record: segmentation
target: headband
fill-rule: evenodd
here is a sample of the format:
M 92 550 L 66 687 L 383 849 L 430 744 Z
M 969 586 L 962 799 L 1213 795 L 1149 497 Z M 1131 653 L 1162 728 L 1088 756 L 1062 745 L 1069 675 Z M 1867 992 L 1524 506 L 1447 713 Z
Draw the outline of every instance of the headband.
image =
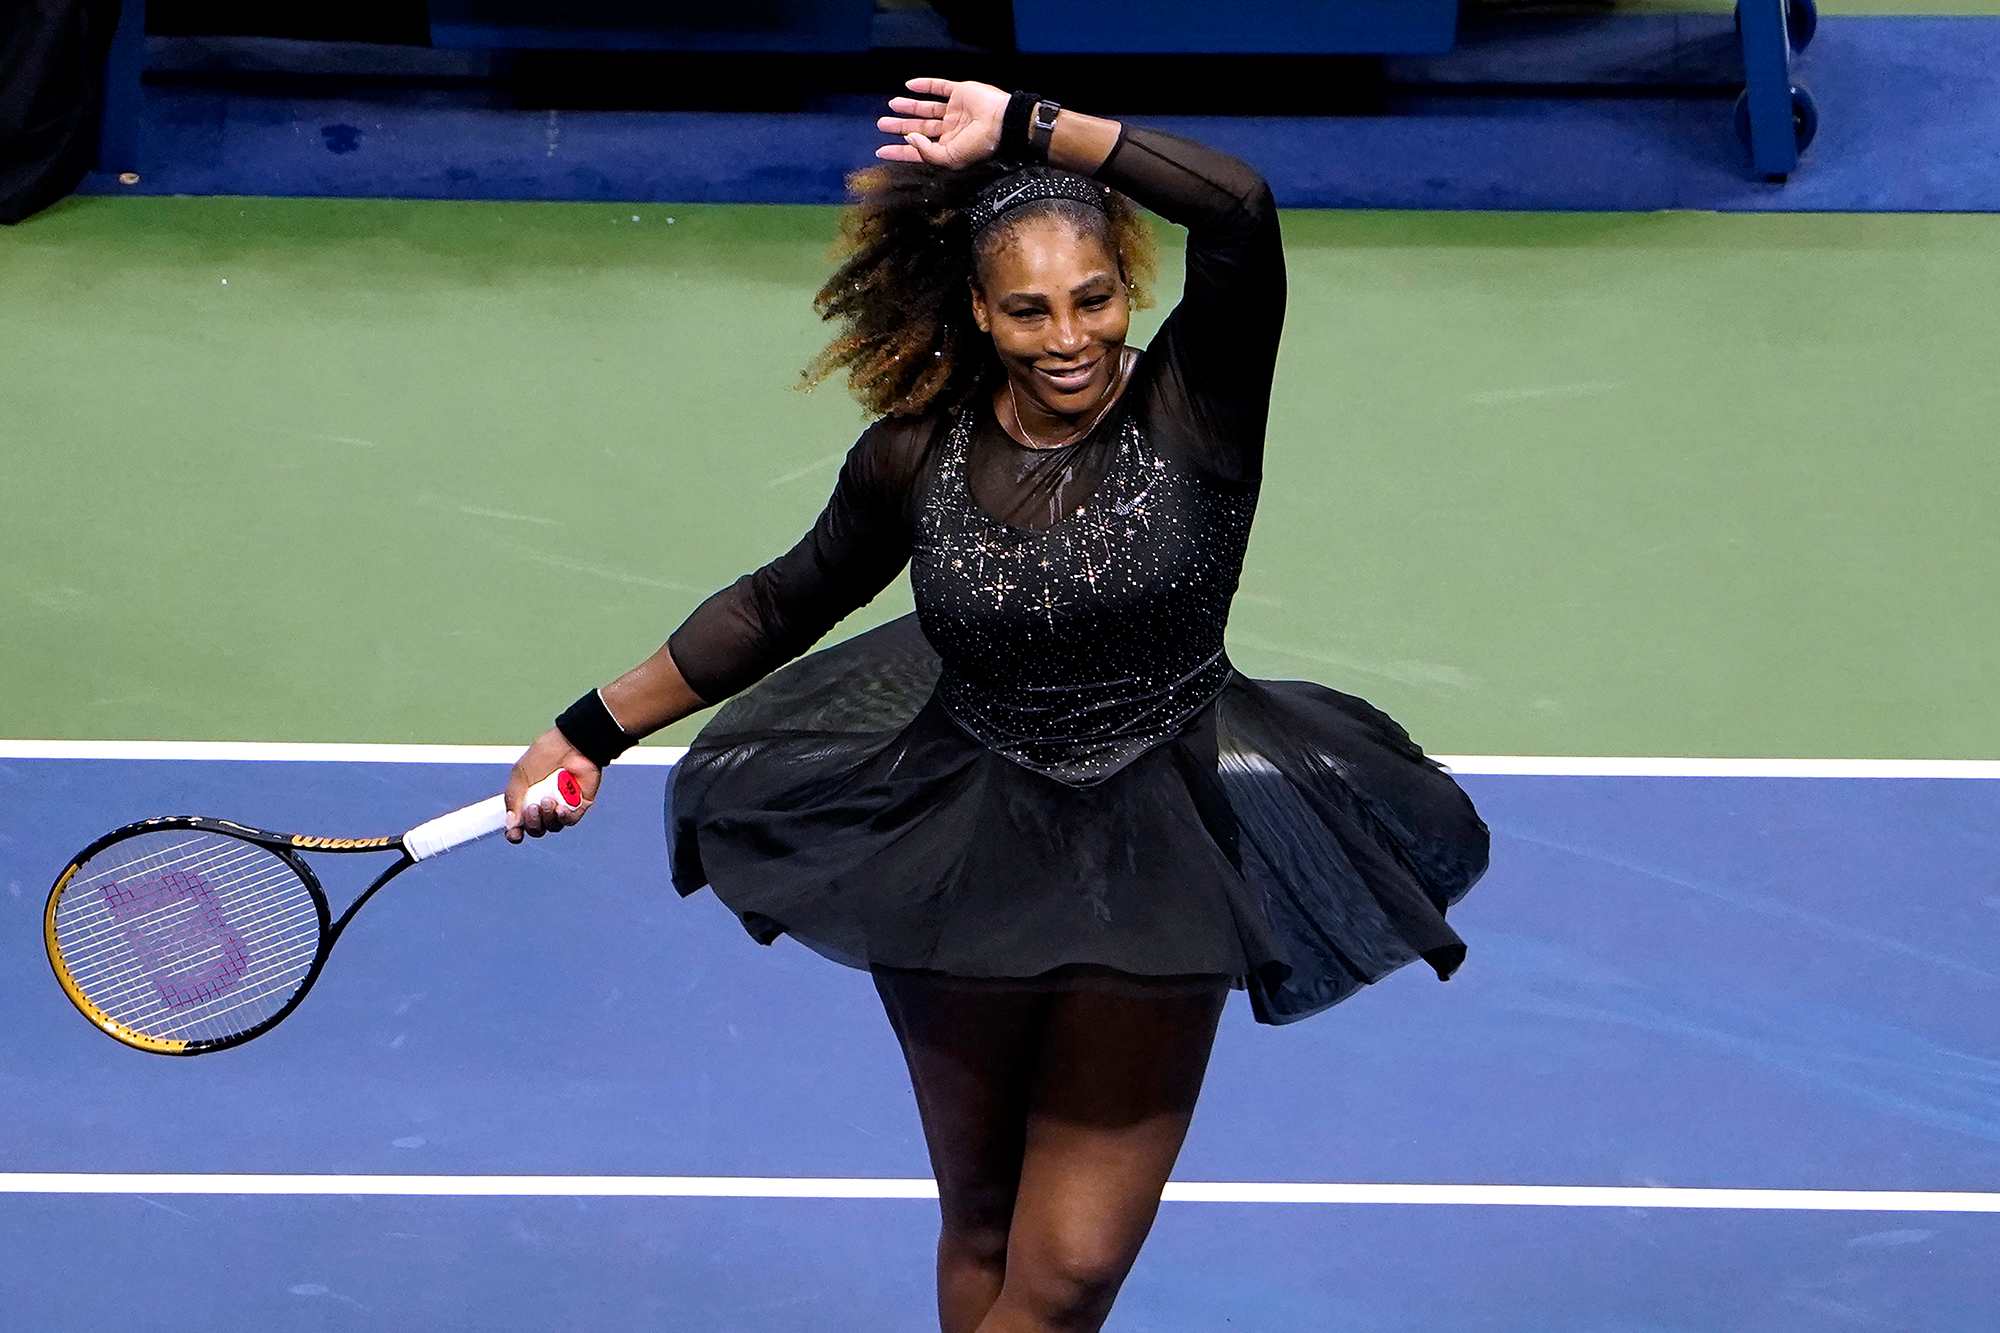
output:
M 1031 166 L 1008 175 L 979 193 L 965 211 L 969 231 L 975 238 L 1013 209 L 1053 198 L 1083 204 L 1109 217 L 1105 187 L 1067 171 Z

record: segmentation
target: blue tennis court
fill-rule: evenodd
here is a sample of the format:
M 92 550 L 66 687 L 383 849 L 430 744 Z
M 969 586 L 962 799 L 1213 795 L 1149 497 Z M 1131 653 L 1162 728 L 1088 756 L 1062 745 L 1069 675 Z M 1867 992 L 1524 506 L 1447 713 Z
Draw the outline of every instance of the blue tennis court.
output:
M 165 807 L 220 811 L 266 826 L 380 830 L 496 789 L 505 769 L 485 764 L 15 759 L 0 770 L 15 829 L 5 844 L 3 1181 L 9 1323 L 21 1329 L 698 1327 L 724 1329 L 921 1329 L 929 1323 L 927 1162 L 895 1045 L 867 979 L 788 944 L 759 948 L 707 894 L 681 903 L 666 882 L 659 814 L 668 768 L 620 765 L 593 820 L 554 843 L 469 848 L 401 878 L 365 909 L 301 1012 L 264 1040 L 199 1060 L 151 1059 L 105 1040 L 67 1006 L 38 950 L 41 877 L 104 827 Z M 1459 916 L 1473 957 L 1448 986 L 1408 968 L 1329 1015 L 1285 1032 L 1257 1028 L 1234 999 L 1175 1193 L 1255 1200 L 1262 1185 L 1545 1186 L 1660 1188 L 1655 1208 L 1613 1193 L 1493 1192 L 1483 1204 L 1421 1202 L 1450 1194 L 1390 1190 L 1384 1203 L 1170 1202 L 1111 1327 L 1135 1331 L 1286 1327 L 1637 1330 L 1980 1329 L 1992 1309 L 2000 1255 L 2000 1035 L 2000 783 L 1975 779 L 1471 775 L 1463 779 L 1495 831 L 1494 871 Z M 1870 1192 L 1870 1196 L 1678 1195 L 1684 1189 Z M 21 1173 L 159 1174 L 172 1180 L 27 1180 Z M 327 887 L 337 901 L 366 877 L 335 862 Z M 260 1176 L 243 1195 L 204 1175 Z
M 489 842 L 410 869 L 360 911 L 304 1005 L 267 1036 L 196 1060 L 143 1055 L 94 1032 L 53 978 L 43 943 L 49 882 L 77 850 L 127 820 L 182 811 L 330 838 L 392 833 L 490 795 L 557 707 L 648 653 L 710 593 L 789 546 L 816 517 L 864 415 L 839 388 L 792 393 L 828 330 L 814 312 L 850 171 L 872 160 L 883 93 L 913 74 L 1005 82 L 1196 139 L 1255 166 L 1283 211 L 1286 314 L 1269 416 L 1267 481 L 1227 640 L 1242 671 L 1364 694 L 1447 760 L 1493 830 L 1491 870 L 1449 918 L 1471 952 L 1450 984 L 1409 966 L 1306 1024 L 1260 1027 L 1236 994 L 1158 1222 L 1106 1326 L 1116 1333 L 1985 1333 L 2000 1329 L 2000 558 L 1992 348 L 2000 345 L 2000 0 L 1239 0 L 781 0 L 734 6 L 467 0 L 332 7 L 123 0 L 102 66 L 92 172 L 0 241 L 0 1080 L 0 1333 L 544 1332 L 916 1333 L 936 1327 L 937 1191 L 904 1061 L 871 981 L 792 942 L 760 948 L 711 894 L 674 893 L 661 818 L 688 717 L 621 759 L 583 827 L 518 849 Z M 1151 345 L 1188 272 L 1179 230 L 1160 222 L 1166 267 L 1134 341 Z M 336 915 L 387 858 L 316 858 Z M 899 583 L 828 641 L 909 609 Z M 0 59 L 0 151 L 18 100 Z M 37 13 L 109 13 L 100 0 L 49 0 Z

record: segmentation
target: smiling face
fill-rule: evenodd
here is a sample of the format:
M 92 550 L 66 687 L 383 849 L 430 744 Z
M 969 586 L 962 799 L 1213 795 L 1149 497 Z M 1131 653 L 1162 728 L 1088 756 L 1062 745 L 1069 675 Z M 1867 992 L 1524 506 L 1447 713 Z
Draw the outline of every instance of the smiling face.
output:
M 1011 226 L 994 247 L 983 247 L 972 294 L 975 320 L 991 338 L 1025 417 L 1036 409 L 1047 416 L 1073 420 L 1096 407 L 1115 379 L 1130 322 L 1130 294 L 1108 239 L 1108 229 L 1082 228 L 1059 212 L 1027 217 Z

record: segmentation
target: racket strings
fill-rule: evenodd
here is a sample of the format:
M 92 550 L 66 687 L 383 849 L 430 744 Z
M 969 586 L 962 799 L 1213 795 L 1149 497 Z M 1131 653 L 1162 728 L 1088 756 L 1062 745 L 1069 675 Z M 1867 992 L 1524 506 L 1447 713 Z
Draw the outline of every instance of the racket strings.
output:
M 296 876 L 290 867 L 251 844 L 241 844 L 249 853 L 219 867 L 239 875 L 247 863 L 269 861 L 261 874 L 245 875 L 231 904 L 233 919 L 258 924 L 235 929 L 227 940 L 210 931 L 205 949 L 184 951 L 175 958 L 176 972 L 196 972 L 222 957 L 231 940 L 255 951 L 297 932 L 301 907 L 313 932 L 309 943 L 317 947 L 317 916 L 308 895 L 289 912 L 282 910 L 287 900 L 300 897 Z M 75 981 L 96 1001 L 117 1000 L 124 991 L 143 988 L 154 971 L 136 951 L 115 946 L 131 923 L 101 912 L 104 924 L 87 933 L 58 935 Z M 146 933 L 175 932 L 178 917 L 192 916 L 197 909 L 183 898 L 164 907 L 157 918 L 140 923 Z
M 99 926 L 89 931 L 76 931 L 64 936 L 86 947 L 123 931 L 124 923 L 107 908 L 100 916 Z M 241 867 L 261 861 L 270 855 L 252 844 L 240 843 L 241 853 L 229 862 L 217 864 L 213 868 L 224 873 L 236 873 Z M 162 875 L 184 871 L 193 867 L 200 859 L 197 855 L 161 859 L 151 868 Z M 94 858 L 90 864 L 93 875 L 114 879 L 122 871 L 109 868 L 96 870 Z M 280 862 L 278 867 L 288 874 L 293 873 Z
M 159 970 L 124 950 L 99 950 L 106 962 L 91 970 L 81 967 L 71 970 L 76 983 L 101 1006 L 134 1002 L 149 991 L 160 992 L 155 980 Z M 227 958 L 229 941 L 218 940 L 201 950 L 185 950 L 173 958 L 174 973 L 203 975 Z M 273 921 L 261 929 L 233 934 L 233 941 L 247 951 L 256 952 L 296 931 L 297 921 L 287 918 Z M 313 932 L 307 943 L 317 949 L 317 916 L 308 923 Z M 247 984 L 255 978 L 246 966 L 241 981 Z M 173 930 L 173 921 L 157 923 L 162 927 Z M 161 1008 L 175 1007 L 162 1000 Z
M 289 954 L 285 936 L 296 935 L 299 926 L 316 927 L 316 921 L 294 920 L 281 931 L 258 931 L 247 937 L 230 935 L 217 944 L 163 950 L 142 945 L 133 951 L 141 956 L 128 962 L 82 969 L 76 980 L 100 1007 L 114 1011 L 136 1024 L 178 1013 L 190 1022 L 201 1015 L 201 1006 L 229 992 L 242 994 L 271 979 L 274 969 L 282 971 Z M 167 920 L 139 923 L 151 929 L 154 940 L 164 936 L 177 943 L 193 932 L 187 923 Z M 197 923 L 198 937 L 216 934 L 206 923 Z
M 77 990 L 109 1019 L 142 1035 L 167 1040 L 213 1040 L 241 1033 L 281 1010 L 308 976 L 320 949 L 321 917 L 314 896 L 292 866 L 270 850 L 237 838 L 206 831 L 160 830 L 120 840 L 77 868 L 56 905 L 53 933 L 63 966 Z
M 81 961 L 71 968 L 73 977 L 86 988 L 107 983 L 121 976 L 137 976 L 147 971 L 134 951 L 115 948 L 115 941 L 135 925 L 144 934 L 171 933 L 185 937 L 177 928 L 183 919 L 198 914 L 198 907 L 184 898 L 166 904 L 154 918 L 137 923 L 108 911 L 100 914 L 101 923 L 93 930 L 60 936 L 67 957 L 96 957 L 101 964 L 93 969 Z M 245 878 L 234 905 L 237 918 L 248 920 L 278 904 L 291 890 L 295 874 L 281 862 L 255 879 Z M 235 938 L 252 943 L 285 924 L 284 917 L 257 930 L 231 932 Z M 211 959 L 186 950 L 177 959 L 179 971 L 192 971 Z M 218 932 L 208 931 L 208 950 L 219 958 L 227 942 Z M 245 856 L 229 871 L 240 874 L 241 863 L 255 860 Z
M 281 864 L 252 878 L 253 872 L 246 873 L 233 903 L 236 913 L 245 919 L 269 907 L 280 898 L 288 896 L 289 880 L 297 878 L 290 868 Z M 64 937 L 66 942 L 88 949 L 116 939 L 136 924 L 130 916 L 120 916 L 114 911 L 104 911 L 94 928 Z M 154 917 L 142 923 L 145 931 L 156 931 L 173 923 L 175 918 L 199 915 L 199 904 L 184 899 L 166 903 Z M 244 873 L 244 866 L 229 867 L 232 873 Z M 247 863 L 255 858 L 242 858 Z
M 242 999 L 254 1002 L 276 984 L 289 994 L 317 951 L 317 917 L 297 913 L 273 923 L 273 928 L 228 936 L 219 942 L 168 950 L 111 946 L 110 955 L 137 955 L 105 965 L 80 967 L 76 982 L 99 1008 L 137 1029 L 160 1036 L 211 1035 L 200 1023 L 222 1010 L 240 1008 Z M 136 922 L 140 930 L 178 944 L 190 934 L 188 923 L 170 918 Z M 214 927 L 203 921 L 195 938 L 216 935 Z M 236 1003 L 217 1003 L 228 996 L 240 997 Z
M 280 913 L 261 927 L 238 932 L 211 920 L 187 921 L 188 913 L 169 910 L 130 922 L 135 940 L 114 938 L 99 950 L 110 962 L 82 969 L 77 984 L 100 1009 L 138 1031 L 174 1040 L 229 1035 L 238 1025 L 214 1022 L 222 1015 L 261 1005 L 265 1013 L 273 1012 L 297 988 L 318 949 L 318 919 L 308 899 L 286 911 L 282 896 L 264 895 L 265 911 L 274 900 Z M 295 875 L 283 887 L 300 893 Z

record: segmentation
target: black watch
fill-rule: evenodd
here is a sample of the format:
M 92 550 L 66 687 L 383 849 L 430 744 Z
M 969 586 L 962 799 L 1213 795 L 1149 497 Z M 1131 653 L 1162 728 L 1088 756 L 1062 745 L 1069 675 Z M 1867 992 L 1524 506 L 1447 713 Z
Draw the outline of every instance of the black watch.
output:
M 1029 143 L 1043 160 L 1047 159 L 1057 118 L 1062 109 L 1059 103 L 1045 98 L 1036 102 L 1031 114 L 1028 132 Z

